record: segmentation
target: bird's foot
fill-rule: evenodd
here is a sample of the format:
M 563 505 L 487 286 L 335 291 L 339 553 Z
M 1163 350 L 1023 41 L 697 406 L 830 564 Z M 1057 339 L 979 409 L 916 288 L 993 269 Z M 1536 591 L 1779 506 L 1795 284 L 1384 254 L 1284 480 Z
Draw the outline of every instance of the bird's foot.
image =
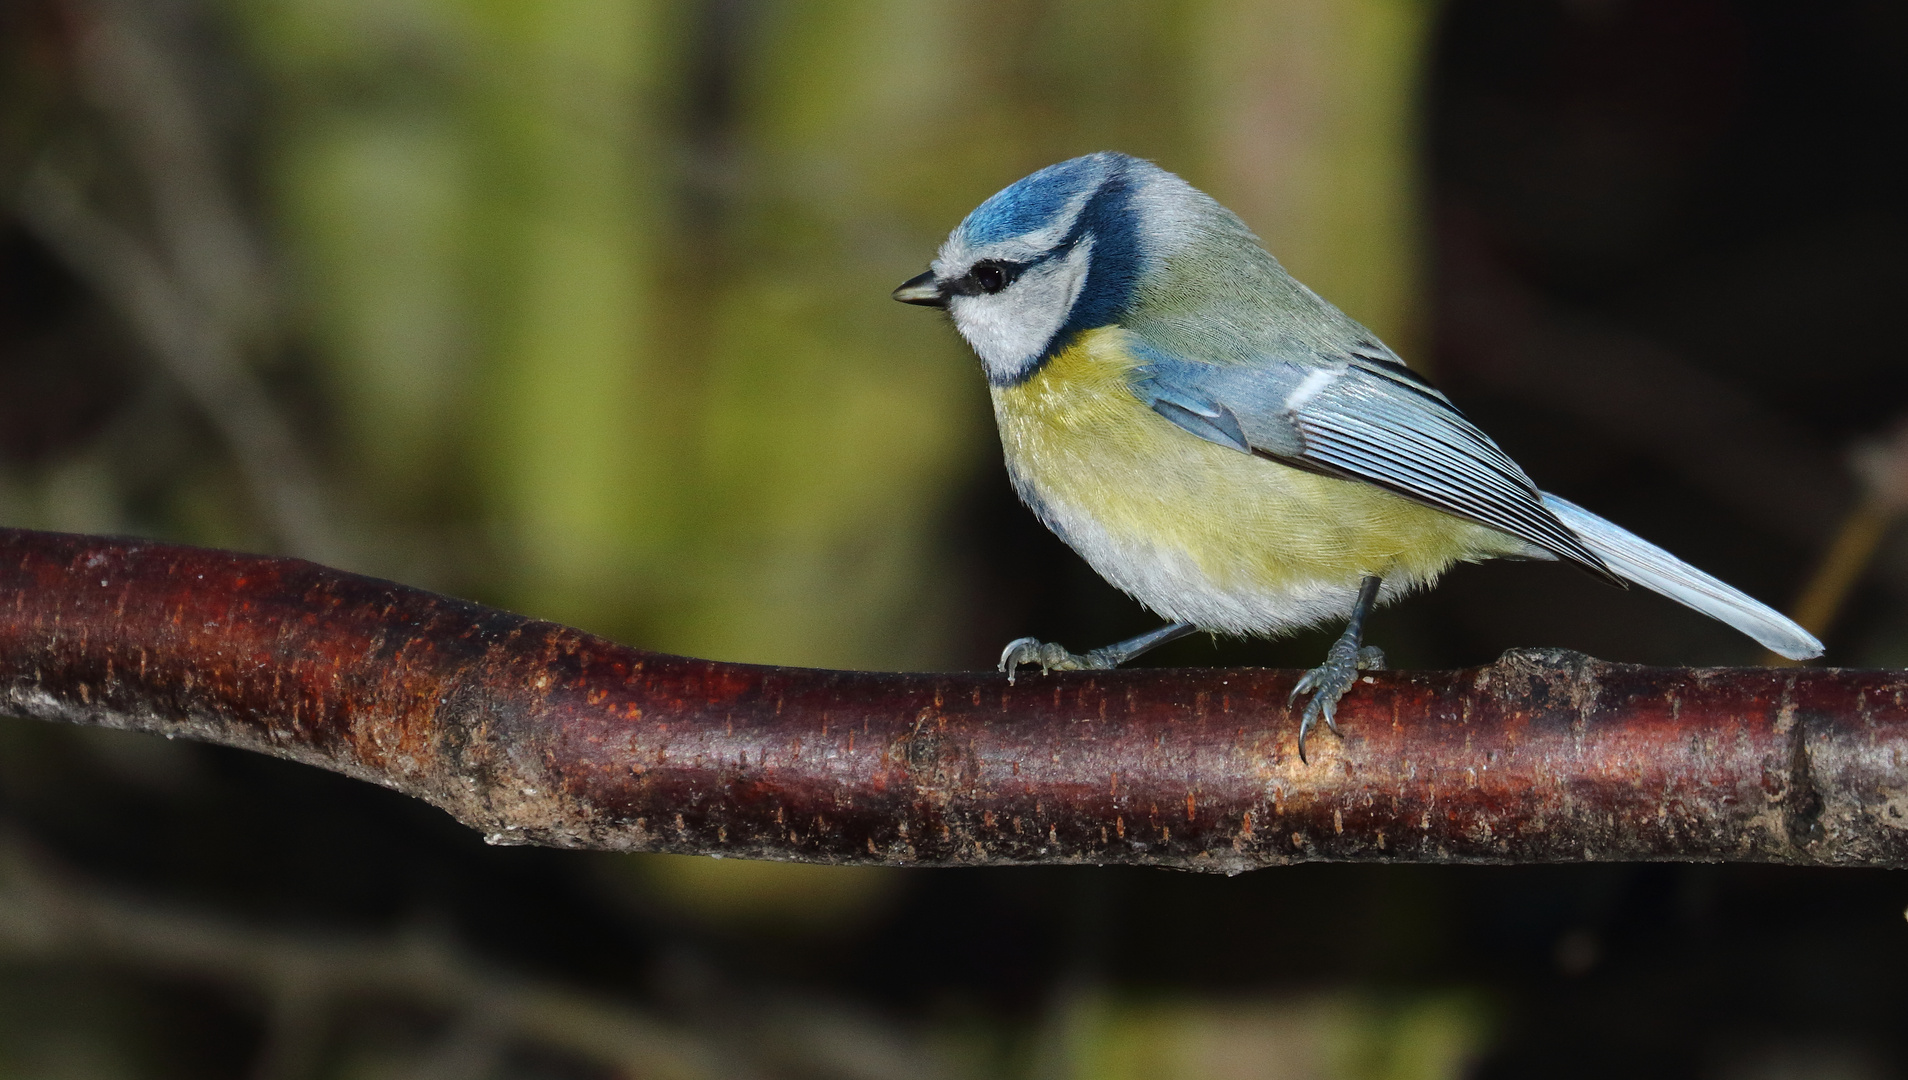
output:
M 1321 717 L 1334 735 L 1339 734 L 1335 721 L 1335 710 L 1339 701 L 1354 683 L 1362 670 L 1382 670 L 1385 666 L 1384 653 L 1374 645 L 1361 647 L 1357 638 L 1348 633 L 1333 644 L 1324 663 L 1306 672 L 1297 683 L 1288 699 L 1288 707 L 1303 694 L 1313 694 L 1302 715 L 1297 747 L 1302 761 L 1306 761 L 1305 744 L 1308 733 Z
M 1094 650 L 1084 655 L 1073 653 L 1056 643 L 1043 642 L 1033 637 L 1023 637 L 1008 644 L 1001 655 L 997 669 L 1007 674 L 1010 685 L 1014 683 L 1018 666 L 1024 665 L 1038 665 L 1044 674 L 1052 671 L 1091 670 L 1106 670 L 1116 666 L 1116 662 L 1102 655 L 1105 650 Z

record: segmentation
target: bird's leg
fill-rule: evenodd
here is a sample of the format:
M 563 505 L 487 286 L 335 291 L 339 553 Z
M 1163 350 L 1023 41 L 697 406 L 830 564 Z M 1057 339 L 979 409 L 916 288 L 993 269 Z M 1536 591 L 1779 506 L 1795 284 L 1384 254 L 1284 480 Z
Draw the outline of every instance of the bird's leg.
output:
M 1308 671 L 1298 682 L 1288 699 L 1288 707 L 1302 694 L 1311 692 L 1312 696 L 1303 713 L 1298 738 L 1298 749 L 1302 761 L 1306 761 L 1305 744 L 1307 734 L 1321 715 L 1334 734 L 1338 734 L 1335 719 L 1335 706 L 1363 670 L 1383 669 L 1385 661 L 1382 651 L 1375 647 L 1361 645 L 1363 624 L 1375 604 L 1382 580 L 1376 575 L 1365 577 L 1344 632 L 1330 648 L 1323 664 Z
M 1058 644 L 1042 642 L 1030 636 L 1012 641 L 1002 653 L 998 668 L 1007 674 L 1011 685 L 1014 681 L 1019 665 L 1039 665 L 1044 673 L 1055 670 L 1104 670 L 1116 667 L 1152 649 L 1193 633 L 1196 629 L 1192 623 L 1175 622 L 1145 634 L 1093 650 L 1083 655 L 1073 653 Z

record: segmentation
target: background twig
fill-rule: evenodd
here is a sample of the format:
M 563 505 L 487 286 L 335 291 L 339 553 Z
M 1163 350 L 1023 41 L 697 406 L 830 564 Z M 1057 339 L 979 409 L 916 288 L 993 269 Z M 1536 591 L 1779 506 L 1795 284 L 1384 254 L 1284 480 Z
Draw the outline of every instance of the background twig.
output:
M 469 1037 L 476 1051 L 506 1039 L 540 1043 L 627 1070 L 627 1075 L 681 1080 L 736 1075 L 724 1055 L 695 1035 L 629 1006 L 508 974 L 463 953 L 446 940 L 416 933 L 385 939 L 284 932 L 236 925 L 220 918 L 166 909 L 91 887 L 46 865 L 14 842 L 0 859 L 0 951 L 13 956 L 55 955 L 157 969 L 234 986 L 277 991 L 270 1037 L 254 1076 L 282 1080 L 312 1076 L 322 1047 L 322 1011 L 328 1001 L 389 998 L 467 1018 L 484 1029 Z M 469 1056 L 447 1046 L 446 1060 Z M 453 1024 L 451 1039 L 462 1038 L 462 1025 Z
M 121 136 L 154 219 L 151 239 L 123 226 L 90 203 L 85 192 L 47 155 L 28 171 L 17 198 L 20 218 L 69 269 L 109 303 L 224 440 L 261 514 L 286 550 L 334 563 L 349 560 L 316 472 L 292 428 L 247 360 L 273 306 L 264 263 L 222 178 L 204 122 L 171 55 L 151 41 L 150 15 L 117 0 L 75 3 L 81 34 L 75 63 L 88 95 Z

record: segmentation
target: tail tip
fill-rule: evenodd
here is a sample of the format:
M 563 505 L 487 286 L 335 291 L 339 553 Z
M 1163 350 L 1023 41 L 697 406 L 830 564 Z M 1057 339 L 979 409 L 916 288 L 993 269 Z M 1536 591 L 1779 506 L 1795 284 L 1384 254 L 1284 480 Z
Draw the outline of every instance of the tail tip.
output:
M 1790 660 L 1797 661 L 1811 660 L 1823 656 L 1825 649 L 1821 642 L 1813 636 L 1798 626 L 1792 626 L 1792 633 L 1764 643 L 1771 651 Z

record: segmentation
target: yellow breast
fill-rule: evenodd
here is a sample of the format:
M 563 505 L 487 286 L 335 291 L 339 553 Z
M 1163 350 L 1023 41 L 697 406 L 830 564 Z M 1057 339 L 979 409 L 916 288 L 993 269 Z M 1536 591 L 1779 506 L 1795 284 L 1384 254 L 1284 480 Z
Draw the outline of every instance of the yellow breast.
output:
M 1456 561 L 1519 552 L 1523 544 L 1498 532 L 1401 498 L 1372 485 L 1320 476 L 1199 439 L 1156 413 L 1130 392 L 1127 374 L 1140 363 L 1126 346 L 1126 331 L 1111 327 L 1090 331 L 1021 385 L 992 390 L 1009 472 L 1034 510 L 1106 578 L 1161 614 L 1212 629 L 1240 633 L 1271 633 L 1327 618 L 1348 608 L 1362 576 L 1384 576 L 1387 597 L 1430 582 Z

